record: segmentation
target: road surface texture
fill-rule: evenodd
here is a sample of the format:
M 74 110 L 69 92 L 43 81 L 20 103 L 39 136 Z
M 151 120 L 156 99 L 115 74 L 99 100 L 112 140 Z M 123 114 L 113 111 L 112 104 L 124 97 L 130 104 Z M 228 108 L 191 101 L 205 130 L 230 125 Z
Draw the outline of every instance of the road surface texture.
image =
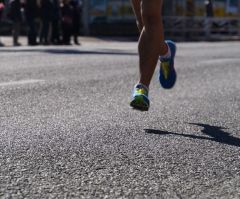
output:
M 95 40 L 84 42 L 82 46 L 54 47 L 0 47 L 0 194 L 0 198 L 42 198 L 168 198 L 172 199 L 179 198 L 223 198 L 240 198 L 240 42 L 203 43 L 178 43 L 176 66 L 178 74 L 178 82 L 172 90 L 164 90 L 159 86 L 157 69 L 150 88 L 151 107 L 148 112 L 133 111 L 129 106 L 132 89 L 138 78 L 137 42 Z

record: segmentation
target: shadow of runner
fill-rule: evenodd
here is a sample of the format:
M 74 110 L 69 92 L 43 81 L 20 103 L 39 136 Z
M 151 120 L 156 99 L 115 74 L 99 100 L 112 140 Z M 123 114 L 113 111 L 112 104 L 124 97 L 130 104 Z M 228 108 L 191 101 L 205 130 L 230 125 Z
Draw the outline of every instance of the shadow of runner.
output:
M 214 141 L 229 145 L 236 146 L 240 147 L 240 138 L 234 137 L 230 135 L 231 134 L 222 130 L 227 128 L 213 126 L 205 124 L 197 123 L 188 123 L 190 124 L 202 127 L 204 128 L 201 132 L 213 138 Z
M 204 128 L 201 132 L 211 137 L 199 136 L 198 136 L 190 134 L 183 134 L 172 132 L 158 130 L 150 129 L 145 129 L 145 132 L 149 134 L 167 135 L 171 135 L 180 136 L 188 138 L 197 139 L 208 140 L 218 142 L 220 143 L 238 147 L 240 147 L 240 138 L 234 137 L 230 135 L 231 134 L 222 130 L 226 128 L 221 127 L 213 126 L 205 124 L 197 123 L 190 123 L 188 124 L 199 126 Z

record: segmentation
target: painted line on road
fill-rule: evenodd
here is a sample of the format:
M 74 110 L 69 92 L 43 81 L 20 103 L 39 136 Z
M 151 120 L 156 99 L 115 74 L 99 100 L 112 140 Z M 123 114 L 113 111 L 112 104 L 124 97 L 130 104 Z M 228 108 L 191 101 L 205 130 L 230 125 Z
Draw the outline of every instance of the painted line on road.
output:
M 4 82 L 0 83 L 0 86 L 12 86 L 17 85 L 32 84 L 37 83 L 44 82 L 44 80 L 30 79 L 27 80 L 13 81 L 8 82 Z

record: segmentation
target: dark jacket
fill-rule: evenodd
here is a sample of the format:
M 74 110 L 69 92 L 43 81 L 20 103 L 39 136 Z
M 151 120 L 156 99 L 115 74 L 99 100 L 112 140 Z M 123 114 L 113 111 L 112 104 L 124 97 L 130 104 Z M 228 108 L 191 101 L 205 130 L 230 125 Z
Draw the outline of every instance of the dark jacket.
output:
M 4 8 L 4 1 L 2 0 L 0 0 L 0 21 L 2 16 L 2 15 Z
M 53 17 L 53 4 L 51 0 L 41 0 L 40 15 L 43 20 L 46 20 L 51 21 Z
M 26 0 L 25 7 L 25 15 L 27 19 L 34 19 L 38 17 L 39 13 L 39 9 L 37 4 L 37 0 Z
M 52 20 L 57 21 L 59 21 L 61 16 L 61 12 L 59 0 L 52 0 L 53 8 L 52 16 Z
M 63 25 L 72 26 L 73 24 L 73 7 L 69 4 L 63 4 L 63 6 L 61 10 L 62 16 L 62 21 Z
M 10 2 L 10 6 L 8 15 L 11 20 L 15 22 L 21 21 L 22 19 L 21 9 L 21 5 L 20 0 L 11 0 Z

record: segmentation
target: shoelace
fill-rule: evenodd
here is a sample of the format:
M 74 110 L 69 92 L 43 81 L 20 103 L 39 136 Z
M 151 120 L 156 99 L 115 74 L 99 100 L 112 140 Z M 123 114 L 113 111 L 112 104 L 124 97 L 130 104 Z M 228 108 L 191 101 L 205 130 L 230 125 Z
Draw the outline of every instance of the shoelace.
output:
M 136 88 L 136 92 L 135 90 L 136 94 L 146 95 L 147 96 L 148 95 L 147 91 L 143 88 Z

